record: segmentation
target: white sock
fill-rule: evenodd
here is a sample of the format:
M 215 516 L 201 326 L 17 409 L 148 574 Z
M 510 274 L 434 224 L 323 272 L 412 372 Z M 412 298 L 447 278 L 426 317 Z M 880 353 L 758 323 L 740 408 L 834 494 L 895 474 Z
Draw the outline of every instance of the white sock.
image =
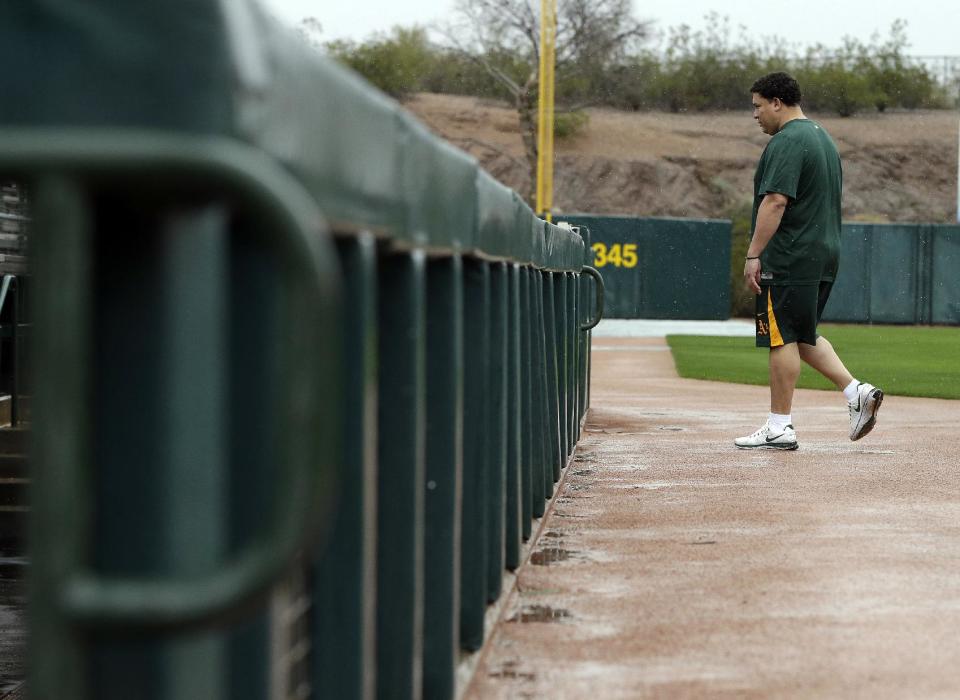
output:
M 853 379 L 847 387 L 843 389 L 843 393 L 848 403 L 852 402 L 856 400 L 858 396 L 858 391 L 857 389 L 860 383 L 857 379 Z
M 770 412 L 768 419 L 768 422 L 773 429 L 782 430 L 788 425 L 792 424 L 791 415 L 789 414 L 778 414 Z

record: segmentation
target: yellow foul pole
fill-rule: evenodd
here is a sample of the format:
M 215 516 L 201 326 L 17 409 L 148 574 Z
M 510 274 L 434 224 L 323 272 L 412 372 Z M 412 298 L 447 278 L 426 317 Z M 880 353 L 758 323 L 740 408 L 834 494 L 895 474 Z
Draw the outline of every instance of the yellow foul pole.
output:
M 538 95 L 538 156 L 537 169 L 536 208 L 538 215 L 548 221 L 552 220 L 554 155 L 554 97 L 555 75 L 556 21 L 556 0 L 541 0 L 540 53 Z

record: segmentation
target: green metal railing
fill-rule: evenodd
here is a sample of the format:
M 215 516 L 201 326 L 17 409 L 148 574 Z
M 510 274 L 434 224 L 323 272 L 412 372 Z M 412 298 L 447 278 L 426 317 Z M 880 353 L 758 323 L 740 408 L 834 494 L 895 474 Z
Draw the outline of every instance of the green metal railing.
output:
M 0 173 L 30 184 L 34 197 L 34 419 L 30 693 L 35 698 L 455 697 L 460 656 L 483 645 L 487 606 L 503 594 L 503 573 L 519 566 L 534 518 L 542 516 L 576 444 L 589 403 L 589 329 L 602 316 L 602 279 L 592 268 L 588 234 L 545 223 L 515 194 L 353 75 L 322 58 L 248 3 L 188 2 L 118 8 L 106 0 L 13 8 L 2 36 L 30 27 L 31 44 L 75 48 L 71 63 L 39 62 L 29 95 L 11 70 L 7 94 L 23 97 L 0 130 Z M 104 62 L 134 36 L 146 36 L 142 61 Z M 37 60 L 22 41 L 0 42 L 7 65 Z M 67 79 L 80 65 L 95 76 L 80 97 Z M 293 570 L 298 585 L 278 585 Z

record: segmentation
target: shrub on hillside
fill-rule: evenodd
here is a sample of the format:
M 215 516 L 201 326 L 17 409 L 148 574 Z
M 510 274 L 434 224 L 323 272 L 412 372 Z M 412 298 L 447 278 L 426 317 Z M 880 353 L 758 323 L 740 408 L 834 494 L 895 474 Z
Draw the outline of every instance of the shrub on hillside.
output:
M 555 114 L 554 127 L 554 136 L 558 139 L 568 139 L 582 132 L 589 122 L 589 115 L 585 112 L 581 110 L 567 112 L 559 112 Z
M 337 41 L 326 44 L 326 50 L 335 58 L 359 73 L 380 89 L 395 97 L 402 97 L 421 89 L 423 77 L 431 72 L 437 60 L 436 52 L 427 40 L 426 31 L 419 27 L 405 28 L 396 26 L 389 35 L 379 36 L 360 44 L 348 41 Z
M 784 41 L 767 39 L 758 43 L 741 30 L 736 37 L 727 19 L 714 14 L 707 16 L 707 29 L 695 31 L 685 24 L 669 30 L 665 52 L 639 51 L 608 64 L 592 62 L 558 71 L 556 93 L 558 105 L 597 104 L 633 110 L 659 109 L 680 112 L 749 108 L 748 88 L 759 75 L 782 69 L 797 76 L 804 93 L 804 106 L 813 111 L 833 112 L 845 116 L 871 109 L 946 107 L 946 94 L 923 65 L 912 64 L 904 53 L 907 46 L 904 22 L 894 23 L 887 38 L 872 37 L 870 45 L 848 38 L 839 49 L 816 45 L 800 55 L 787 51 Z M 501 81 L 492 78 L 490 68 L 522 86 L 536 68 L 519 53 L 502 50 L 473 55 L 458 49 L 431 44 L 424 28 L 396 28 L 388 35 L 380 35 L 362 43 L 340 41 L 326 44 L 326 50 L 389 94 L 401 98 L 413 92 L 422 91 L 506 99 L 514 98 Z
M 872 59 L 863 68 L 867 74 L 876 94 L 876 108 L 882 112 L 889 106 L 897 106 L 909 109 L 922 108 L 942 108 L 948 106 L 947 95 L 924 66 L 918 65 L 911 65 L 903 54 L 908 44 L 905 21 L 897 20 L 892 26 L 888 38 L 873 51 Z M 880 41 L 874 36 L 874 43 Z
M 803 106 L 812 111 L 835 112 L 844 118 L 874 106 L 879 97 L 866 72 L 853 70 L 847 67 L 842 60 L 829 60 L 817 65 L 805 65 L 795 72 L 803 92 Z
M 486 98 L 506 99 L 507 95 L 498 82 L 491 77 L 474 58 L 458 52 L 436 49 L 437 59 L 434 63 L 430 72 L 421 76 L 419 90 L 433 93 L 467 95 Z

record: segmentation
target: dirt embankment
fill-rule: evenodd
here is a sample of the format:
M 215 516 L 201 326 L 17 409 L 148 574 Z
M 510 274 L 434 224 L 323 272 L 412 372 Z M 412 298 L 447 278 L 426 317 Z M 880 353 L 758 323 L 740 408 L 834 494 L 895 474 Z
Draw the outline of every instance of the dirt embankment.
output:
M 556 143 L 555 211 L 695 217 L 722 217 L 750 197 L 754 167 L 768 138 L 752 120 L 750 112 L 693 114 L 636 113 L 590 108 L 587 128 L 576 136 Z M 846 118 L 809 114 L 827 127 L 840 148 L 845 174 L 844 216 L 847 220 L 950 222 L 955 220 L 957 188 L 958 116 L 952 111 L 918 111 Z M 471 97 L 419 94 L 405 104 L 436 132 L 477 157 L 483 166 L 504 183 L 524 193 L 528 185 L 528 170 L 523 154 L 516 114 L 510 107 Z

